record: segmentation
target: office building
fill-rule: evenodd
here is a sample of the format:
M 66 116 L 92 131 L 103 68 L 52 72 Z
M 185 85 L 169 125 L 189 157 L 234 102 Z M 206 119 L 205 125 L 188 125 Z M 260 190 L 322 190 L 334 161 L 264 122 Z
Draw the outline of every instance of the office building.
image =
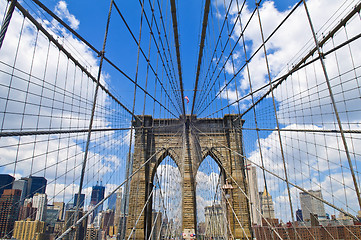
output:
M 59 220 L 63 220 L 64 218 L 64 211 L 65 206 L 64 202 L 53 202 L 54 208 L 54 209 L 58 209 L 59 211 L 58 221 Z
M 24 179 L 18 179 L 20 180 L 16 180 L 13 182 L 12 189 L 17 189 L 21 190 L 21 204 L 24 204 L 24 200 L 27 198 L 28 190 L 27 192 L 28 185 L 28 181 Z
M 68 202 L 65 207 L 65 210 L 70 210 L 74 209 L 74 203 L 72 202 Z
M 97 185 L 92 187 L 91 200 L 90 204 L 94 206 L 102 200 L 104 199 L 105 189 L 105 187 L 97 184 Z M 101 209 L 99 210 L 102 210 L 102 206 Z
M 272 200 L 272 196 L 267 192 L 266 187 L 261 195 L 260 193 L 260 199 L 262 214 L 264 218 L 273 219 L 275 219 L 274 204 Z
M 92 187 L 92 191 L 91 196 L 90 206 L 93 207 L 97 204 L 102 200 L 104 199 L 105 189 L 105 187 L 100 185 L 99 186 L 97 182 L 97 185 Z M 98 214 L 100 212 L 103 210 L 103 205 L 101 205 L 95 209 L 92 215 L 89 219 L 89 223 L 93 223 L 94 219 Z
M 85 195 L 86 194 L 81 194 L 80 197 L 80 203 L 79 208 L 83 208 L 84 207 Z M 74 194 L 74 200 L 73 207 L 76 208 L 78 199 L 78 194 L 76 194 L 78 193 Z
M 98 228 L 92 225 L 91 226 L 87 228 L 86 235 L 86 240 L 99 240 L 103 239 L 101 237 L 101 230 Z
M 0 238 L 9 238 L 11 237 L 15 222 L 17 220 L 19 213 L 19 205 L 21 193 L 21 191 L 16 189 L 5 189 L 0 199 Z
M 36 220 L 37 221 L 26 220 L 22 220 L 20 221 L 16 221 L 15 224 L 14 228 L 13 237 L 19 240 L 39 239 L 43 239 L 41 235 L 45 232 L 45 222 Z
M 26 198 L 32 198 L 36 192 L 37 193 L 45 194 L 46 189 L 47 181 L 44 177 L 31 176 L 26 178 L 21 178 L 21 180 L 23 180 L 27 181 L 27 194 Z
M 255 166 L 251 166 L 250 164 L 247 164 L 247 170 L 248 190 L 250 198 L 249 204 L 250 202 L 251 218 L 252 224 L 260 225 L 262 223 L 261 219 L 261 207 L 258 189 L 257 176 L 257 170 Z
M 46 217 L 47 198 L 46 194 L 44 194 L 36 193 L 33 198 L 33 207 L 37 209 L 35 220 L 44 221 L 45 221 Z
M 5 189 L 10 189 L 12 188 L 12 184 L 14 180 L 14 177 L 10 176 L 12 175 L 6 174 L 0 174 L 0 196 L 2 195 Z
M 109 209 L 105 211 L 104 211 L 102 215 L 100 228 L 107 236 L 109 232 L 109 227 L 114 225 L 114 211 L 110 209 Z
M 120 220 L 123 213 L 123 204 L 124 206 L 123 197 L 123 188 L 120 188 L 116 193 L 116 199 L 115 214 L 114 225 L 118 226 L 119 224 L 120 226 Z
M 55 227 L 55 223 L 57 222 L 59 215 L 59 209 L 55 208 L 54 205 L 47 205 L 46 210 L 46 216 L 45 220 L 46 224 L 52 226 L 50 227 Z
M 76 237 L 74 232 L 73 232 L 64 237 L 63 240 L 83 239 L 85 238 L 87 230 L 87 218 L 85 218 L 83 222 L 80 224 L 78 226 L 77 236 Z M 70 226 L 71 227 L 74 222 L 75 214 L 75 210 L 67 210 L 65 213 L 65 217 L 63 231 L 67 230 Z M 81 209 L 79 212 L 78 219 L 82 217 L 84 213 L 83 212 Z
M 302 210 L 300 209 L 299 208 L 296 212 L 296 221 L 300 221 L 298 222 L 303 221 L 303 219 Z
M 24 220 L 31 219 L 29 220 L 34 221 L 36 216 L 36 211 L 37 209 L 32 206 L 32 202 L 30 201 L 31 202 L 26 202 L 26 204 L 20 207 L 18 220 Z
M 108 209 L 111 209 L 115 211 L 116 206 L 117 194 L 118 193 L 113 193 L 113 194 L 109 196 L 108 201 Z
M 226 235 L 227 231 L 227 225 L 226 227 L 227 220 L 224 213 L 223 209 L 222 209 L 221 205 L 215 205 L 213 206 L 209 206 L 205 207 L 205 233 L 204 233 L 206 238 L 210 238 L 212 237 L 215 239 L 223 238 Z
M 322 199 L 322 194 L 320 190 L 312 191 L 314 190 L 310 190 L 308 191 L 310 194 L 304 192 L 300 192 L 300 200 L 302 212 L 303 220 L 308 222 L 311 218 L 311 214 L 315 215 L 316 216 L 317 214 L 318 219 L 326 219 L 326 215 L 324 205 L 321 201 L 317 199 L 310 195 L 311 194 L 321 199 Z

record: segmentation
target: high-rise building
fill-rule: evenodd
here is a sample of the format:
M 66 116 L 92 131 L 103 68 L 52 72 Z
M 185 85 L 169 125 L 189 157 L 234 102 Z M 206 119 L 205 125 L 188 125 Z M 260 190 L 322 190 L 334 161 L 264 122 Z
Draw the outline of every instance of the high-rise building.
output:
M 205 236 L 207 238 L 219 239 L 224 237 L 227 231 L 226 223 L 227 221 L 223 210 L 221 206 L 222 205 L 215 205 L 213 206 L 209 206 L 205 207 L 205 223 L 206 227 Z
M 79 208 L 83 208 L 84 207 L 85 195 L 86 194 L 81 194 L 80 197 L 80 203 Z M 75 194 L 74 195 L 74 203 L 73 207 L 76 208 L 78 199 L 78 193 L 77 193 Z
M 308 222 L 311 218 L 311 214 L 316 215 L 320 219 L 326 219 L 326 215 L 324 205 L 321 201 L 315 198 L 309 194 L 305 192 L 300 192 L 300 200 L 302 212 L 303 220 Z M 316 190 L 314 191 L 312 190 L 307 191 L 312 194 L 321 199 L 322 199 L 322 195 L 321 190 Z
M 109 209 L 105 211 L 104 211 L 102 215 L 100 228 L 104 231 L 107 236 L 109 232 L 109 227 L 113 225 L 114 225 L 114 211 L 110 209 Z
M 47 205 L 46 210 L 46 216 L 45 220 L 46 224 L 51 226 L 54 227 L 55 227 L 55 224 L 58 219 L 60 210 L 56 208 L 54 208 L 54 205 Z
M 37 209 L 32 206 L 32 202 L 26 202 L 25 205 L 21 206 L 20 208 L 18 220 L 24 220 L 31 219 L 29 220 L 34 221 L 36 216 L 36 211 Z
M 54 202 L 53 201 L 54 209 L 58 209 L 59 211 L 58 221 L 59 220 L 63 220 L 64 214 L 64 210 L 65 206 L 64 202 Z
M 28 190 L 28 180 L 22 179 L 18 179 L 20 180 L 16 180 L 13 182 L 12 189 L 18 189 L 22 191 L 21 194 L 21 204 L 24 204 L 24 200 L 27 198 Z
M 91 226 L 87 228 L 86 235 L 86 240 L 100 240 L 101 238 L 101 232 L 99 228 L 95 227 L 92 224 Z
M 47 198 L 46 194 L 44 194 L 36 193 L 33 197 L 33 207 L 37 208 L 37 210 L 35 220 L 44 221 L 45 221 L 46 217 Z
M 19 212 L 19 205 L 21 193 L 21 191 L 17 189 L 5 189 L 0 199 L 0 238 L 9 238 L 11 237 L 15 222 L 17 220 Z
M 123 207 L 124 204 L 123 199 L 123 188 L 120 188 L 116 193 L 116 199 L 115 214 L 114 225 L 118 226 L 119 224 L 120 226 L 120 220 L 122 216 L 123 212 L 124 214 Z
M 6 174 L 0 174 L 0 196 L 2 195 L 5 189 L 10 189 L 12 188 L 12 184 L 14 180 L 14 177 L 10 176 L 12 175 Z
M 100 201 L 104 199 L 105 189 L 105 187 L 97 184 L 97 185 L 92 187 L 91 200 L 90 204 L 94 206 L 95 205 L 100 202 Z M 102 210 L 102 206 L 101 209 L 99 210 Z
M 273 219 L 275 219 L 274 204 L 272 200 L 272 197 L 267 191 L 265 187 L 264 191 L 260 196 L 261 202 L 260 200 L 261 206 L 262 214 L 264 218 Z
M 15 224 L 14 228 L 13 237 L 17 239 L 18 240 L 40 239 L 42 239 L 40 235 L 42 235 L 45 231 L 45 222 L 36 220 L 37 221 L 26 220 L 22 220 L 20 221 L 16 221 Z
M 109 196 L 108 201 L 108 209 L 111 209 L 115 211 L 116 206 L 117 194 L 118 193 L 113 193 L 113 194 Z
M 45 194 L 46 189 L 47 181 L 44 177 L 31 176 L 26 178 L 21 178 L 21 180 L 26 180 L 28 185 L 27 186 L 27 194 L 26 198 L 29 198 L 33 197 L 35 193 L 38 193 Z
M 97 182 L 97 185 L 92 187 L 92 189 L 90 205 L 93 207 L 97 204 L 102 200 L 104 199 L 105 191 L 105 187 L 100 185 L 99 186 Z M 101 204 L 100 206 L 95 209 L 92 215 L 89 220 L 91 224 L 92 223 L 93 223 L 94 218 L 98 215 L 98 213 L 102 211 L 103 209 L 103 205 Z
M 163 237 L 161 235 L 160 237 L 162 225 L 162 213 L 159 211 L 153 211 L 152 214 L 153 223 L 151 224 L 155 225 L 151 228 L 153 228 L 151 238 L 153 240 L 159 239 L 163 239 Z
M 247 164 L 247 176 L 250 200 L 249 203 L 250 203 L 251 215 L 252 224 L 260 225 L 262 223 L 261 212 L 260 202 L 258 189 L 257 176 L 257 170 L 255 166 L 251 166 L 250 164 Z
M 298 222 L 303 221 L 303 219 L 302 210 L 300 209 L 299 208 L 296 212 L 296 221 L 300 221 Z
M 75 232 L 79 235 L 76 236 L 74 231 L 69 234 L 63 238 L 63 240 L 82 239 L 84 239 L 86 235 L 87 229 L 87 219 L 86 217 L 82 223 L 78 225 L 78 230 Z M 63 230 L 64 231 L 71 227 L 74 222 L 75 214 L 75 210 L 67 210 L 65 213 L 64 227 Z M 78 219 L 82 217 L 84 213 L 82 212 L 84 211 L 80 210 L 78 215 Z

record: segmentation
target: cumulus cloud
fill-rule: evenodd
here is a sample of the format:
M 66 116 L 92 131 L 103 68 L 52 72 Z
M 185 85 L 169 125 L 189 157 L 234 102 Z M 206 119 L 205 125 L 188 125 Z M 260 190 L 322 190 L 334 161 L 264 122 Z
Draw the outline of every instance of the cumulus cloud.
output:
M 341 136 L 333 133 L 324 134 L 305 132 L 281 131 L 281 137 L 283 144 L 283 148 L 289 181 L 307 190 L 322 190 L 323 198 L 328 202 L 346 210 L 355 215 L 357 214 L 358 204 L 355 190 L 346 156 L 343 148 Z M 285 179 L 283 162 L 278 137 L 278 133 L 274 131 L 265 138 L 261 138 L 260 141 L 263 162 L 266 169 Z M 280 219 L 290 219 L 289 207 L 284 208 L 284 204 L 289 205 L 288 193 L 285 182 L 266 172 L 266 178 L 268 189 L 273 197 L 275 204 L 275 212 Z M 299 195 L 300 190 L 290 185 L 293 205 L 294 210 L 300 208 Z M 316 130 L 326 130 L 323 128 L 312 125 L 299 125 L 293 124 L 284 128 L 284 130 L 301 129 Z M 262 164 L 260 151 L 258 145 L 250 155 L 249 159 L 253 162 L 261 166 Z M 263 174 L 260 168 L 258 168 L 258 185 L 260 190 L 264 189 L 264 183 Z M 360 145 L 358 138 L 348 138 L 347 142 L 349 146 Z M 351 153 L 353 156 L 361 154 L 360 150 L 355 148 Z M 328 206 L 327 211 L 334 214 L 335 210 Z M 358 176 L 357 167 L 358 163 L 353 161 L 354 167 Z
M 0 122 L 2 131 L 17 131 L 88 129 L 95 88 L 95 83 L 83 72 L 62 52 L 28 21 L 15 10 L 1 50 L 0 59 Z M 14 173 L 17 178 L 30 175 L 45 176 L 48 181 L 47 193 L 59 201 L 64 195 L 67 202 L 72 198 L 73 192 L 77 191 L 87 136 L 86 132 L 77 134 L 62 134 L 16 137 L 4 137 L 0 138 L 1 173 Z M 96 180 L 113 172 L 124 163 L 118 154 L 110 150 L 124 145 L 124 138 L 120 133 L 110 132 L 100 134 L 93 132 L 88 158 L 85 182 L 85 187 L 94 185 Z M 43 26 L 85 67 L 96 77 L 98 67 L 98 59 L 87 46 L 72 36 L 56 22 L 38 19 Z M 105 92 L 99 90 L 93 128 L 110 128 L 113 124 L 107 114 L 110 105 L 110 100 Z M 68 10 L 65 1 L 60 1 L 56 7 L 56 13 L 70 22 L 73 28 L 78 28 L 79 22 Z M 107 73 L 103 73 L 100 81 L 104 85 L 111 80 Z M 4 11 L 7 2 L 0 2 L 0 12 Z M 109 179 L 103 179 L 105 183 Z
M 162 218 L 166 217 L 173 220 L 174 225 L 178 230 L 181 229 L 182 221 L 182 192 L 181 177 L 180 172 L 174 162 L 169 162 L 169 157 L 168 160 L 166 158 L 165 162 L 158 166 L 156 174 L 158 176 L 153 180 L 154 182 L 155 190 L 153 196 L 153 209 L 156 211 L 162 212 L 163 215 Z
M 291 69 L 314 45 L 312 33 L 302 4 L 269 40 L 266 45 L 269 66 L 272 80 L 282 75 Z M 315 111 L 316 107 L 323 105 L 325 114 L 329 109 L 324 105 L 331 100 L 322 95 L 327 94 L 324 76 L 320 64 L 316 62 L 304 71 L 298 71 L 296 75 L 287 79 L 286 83 L 281 85 L 275 95 L 277 102 L 286 104 L 291 101 L 304 103 L 297 107 L 306 110 L 305 104 L 311 105 L 311 110 Z M 354 1 L 323 1 L 309 0 L 307 3 L 319 40 L 347 13 L 352 9 Z M 340 92 L 342 87 L 346 88 L 350 85 L 357 84 L 356 80 L 349 79 L 356 73 L 352 72 L 353 66 L 359 66 L 361 62 L 361 57 L 354 54 L 351 56 L 349 48 L 345 47 L 337 51 L 338 62 L 335 55 L 326 56 L 326 67 L 335 92 Z M 251 17 L 250 22 L 244 33 L 248 58 L 253 55 L 262 43 L 257 14 L 251 18 L 253 6 L 246 5 L 241 15 L 243 27 Z M 265 1 L 259 9 L 264 33 L 266 39 L 288 14 L 291 10 L 280 11 L 276 7 L 274 1 Z M 257 90 L 269 82 L 264 53 L 262 48 L 252 59 L 248 66 L 253 90 Z M 345 31 L 341 30 L 334 36 L 333 41 L 330 41 L 323 47 L 325 51 L 353 36 L 358 33 L 358 20 L 353 20 L 348 23 Z M 247 69 L 245 67 L 236 79 L 240 98 L 250 92 L 250 88 Z M 245 58 L 242 41 L 239 41 L 234 60 L 236 71 L 245 63 Z M 352 107 L 355 103 L 351 100 L 357 94 L 353 92 L 351 96 L 336 95 L 336 102 L 345 101 Z M 229 23 L 232 25 L 237 19 L 237 6 L 234 2 L 231 7 Z M 241 31 L 238 20 L 231 42 L 236 45 L 235 40 L 239 38 Z M 233 75 L 230 59 L 225 67 L 230 79 Z M 360 44 L 355 43 L 350 45 L 351 53 L 360 51 Z M 229 95 L 234 95 L 235 90 L 234 85 L 227 88 Z M 312 89 L 318 89 L 321 95 L 312 94 Z M 222 8 L 224 4 L 217 1 L 216 7 Z M 262 95 L 264 91 L 255 92 L 256 97 Z M 341 80 L 350 80 L 340 86 Z M 242 101 L 250 105 L 249 98 Z M 226 99 L 227 94 L 223 93 L 221 97 Z M 229 101 L 233 102 L 234 98 L 229 97 Z M 342 77 L 336 77 L 341 73 Z
M 306 189 L 321 189 L 324 199 L 357 215 L 358 206 L 355 191 L 343 143 L 339 133 L 323 133 L 322 131 L 339 130 L 325 77 L 320 61 L 318 60 L 288 77 L 274 92 L 277 115 L 280 126 L 285 131 L 281 131 L 282 146 L 290 181 Z M 324 57 L 326 68 L 343 129 L 359 131 L 361 121 L 359 81 L 361 61 L 361 56 L 354 54 L 361 51 L 359 39 Z M 289 18 L 266 43 L 267 55 L 271 80 L 275 79 L 285 74 L 309 52 L 315 45 L 305 10 L 302 3 Z M 260 89 L 269 82 L 266 60 L 263 49 L 256 53 L 262 42 L 257 13 L 251 18 L 255 5 L 247 4 L 242 12 L 241 19 L 243 26 L 251 19 L 244 33 L 247 57 L 254 55 L 248 66 L 253 91 Z M 261 152 L 266 169 L 284 178 L 284 168 L 277 131 L 261 131 L 260 136 L 260 152 L 255 133 L 245 132 L 245 138 L 253 136 L 255 141 L 245 141 L 246 153 L 250 159 L 261 166 Z M 351 0 L 342 1 L 332 0 L 308 0 L 307 4 L 318 39 L 320 40 L 352 9 L 356 2 Z M 259 8 L 265 40 L 290 12 L 291 8 L 282 11 L 277 8 L 274 1 L 264 1 Z M 266 173 L 268 188 L 274 198 L 278 218 L 290 220 L 289 208 L 285 210 L 284 204 L 289 202 L 286 183 Z M 360 19 L 355 16 L 328 41 L 322 46 L 322 51 L 326 52 L 358 34 Z M 244 68 L 235 79 L 237 86 L 233 83 L 218 97 L 234 102 L 237 89 L 239 98 L 251 93 L 247 68 Z M 276 121 L 272 102 L 269 96 L 255 107 L 258 127 L 261 128 L 275 129 Z M 231 40 L 232 44 L 237 44 L 234 60 L 236 71 L 246 63 L 242 40 L 235 43 L 242 31 L 238 21 Z M 359 176 L 359 157 L 361 153 L 357 147 L 360 143 L 357 134 L 346 134 L 346 140 L 357 177 Z M 228 22 L 231 26 L 236 20 L 238 11 L 237 6 L 233 1 Z M 295 211 L 299 206 L 298 189 L 290 187 Z M 253 111 L 245 116 L 245 127 L 255 127 Z M 225 64 L 227 79 L 233 78 L 233 69 L 230 61 Z M 218 8 L 224 17 L 224 1 L 214 1 L 213 6 Z M 259 190 L 265 188 L 261 169 L 258 173 Z M 244 109 L 251 105 L 250 97 L 239 102 Z M 263 95 L 269 86 L 253 95 L 256 99 Z M 315 133 L 304 131 L 306 129 L 319 132 Z M 316 52 L 308 61 L 318 56 Z M 227 6 L 231 1 L 225 1 Z
M 72 14 L 69 11 L 67 7 L 67 3 L 64 1 L 59 1 L 56 6 L 55 9 L 55 13 L 62 18 L 65 18 L 69 23 L 72 28 L 76 30 L 77 29 L 78 29 L 80 23 L 78 19 Z

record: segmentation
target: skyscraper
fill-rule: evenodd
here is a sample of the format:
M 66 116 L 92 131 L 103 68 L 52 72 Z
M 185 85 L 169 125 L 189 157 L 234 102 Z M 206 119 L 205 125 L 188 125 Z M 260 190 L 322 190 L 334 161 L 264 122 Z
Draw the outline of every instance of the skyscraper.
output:
M 206 206 L 204 209 L 205 213 L 205 224 L 206 226 L 205 237 L 208 238 L 220 239 L 224 237 L 227 230 L 226 222 L 227 220 L 224 214 L 224 211 L 221 205 L 217 204 L 217 205 L 210 206 Z
M 45 194 L 46 189 L 47 181 L 44 177 L 31 176 L 27 178 L 21 178 L 21 180 L 27 180 L 28 185 L 27 188 L 28 192 L 26 198 L 30 198 L 34 196 L 35 193 L 38 193 Z
M 25 220 L 29 219 L 33 221 L 35 220 L 36 215 L 36 211 L 37 209 L 32 206 L 32 202 L 26 202 L 26 203 L 20 207 L 18 220 Z
M 275 218 L 274 205 L 272 200 L 272 196 L 267 192 L 266 188 L 265 188 L 263 193 L 262 194 L 260 198 L 261 198 L 261 207 L 262 213 L 264 218 L 273 219 Z
M 9 238 L 11 237 L 15 222 L 17 220 L 19 212 L 19 205 L 21 193 L 21 191 L 16 189 L 5 189 L 0 199 L 0 238 Z
M 248 165 L 247 170 L 247 176 L 249 191 L 250 200 L 250 204 L 252 224 L 256 224 L 259 225 L 262 223 L 261 218 L 260 212 L 261 212 L 260 202 L 258 190 L 257 177 L 257 170 L 255 166 L 251 166 L 250 164 L 246 164 Z
M 36 193 L 33 198 L 33 207 L 37 208 L 37 210 L 35 220 L 44 221 L 45 221 L 46 217 L 47 199 L 47 198 L 46 194 L 44 194 Z
M 83 208 L 84 207 L 85 195 L 86 194 L 81 194 L 80 197 L 80 203 L 79 208 Z M 74 203 L 73 207 L 76 208 L 78 199 L 78 193 L 77 193 L 75 194 L 74 195 Z
M 111 195 L 108 199 L 108 209 L 111 209 L 115 211 L 116 206 L 117 194 L 118 193 L 115 193 Z
M 18 189 L 22 191 L 21 194 L 21 199 L 20 197 L 21 204 L 24 204 L 24 200 L 27 198 L 28 186 L 28 180 L 24 179 L 18 179 L 20 180 L 16 180 L 13 182 L 12 189 Z
M 120 188 L 116 193 L 116 200 L 115 215 L 114 224 L 118 226 L 119 224 L 120 226 L 120 221 L 121 217 L 124 212 L 123 211 L 123 204 L 124 206 L 123 199 L 123 188 Z
M 97 204 L 102 200 L 104 199 L 105 189 L 105 187 L 97 184 L 97 185 L 92 187 L 92 189 L 91 200 L 90 205 L 94 207 Z M 90 217 L 89 221 L 92 223 L 94 219 L 98 214 L 99 212 L 103 210 L 103 205 L 100 205 L 99 207 L 95 209 L 92 215 L 92 217 Z
M 318 218 L 326 219 L 326 215 L 324 205 L 321 201 L 315 198 L 309 194 L 304 192 L 300 192 L 300 200 L 302 212 L 303 220 L 307 221 L 311 219 L 310 214 L 317 214 Z M 317 190 L 315 191 L 311 190 L 307 191 L 312 194 L 321 199 L 322 199 L 322 195 L 321 190 Z
M 5 189 L 10 189 L 12 188 L 12 184 L 14 180 L 14 177 L 10 176 L 12 175 L 6 174 L 0 174 L 0 196 L 2 195 Z
M 296 221 L 303 221 L 302 210 L 300 209 L 299 208 L 296 212 Z
M 106 187 L 97 184 L 97 185 L 92 187 L 91 201 L 90 204 L 94 206 L 95 205 L 101 201 L 103 198 L 104 200 L 105 188 Z M 101 208 L 102 211 L 102 206 L 100 206 Z
M 64 202 L 53 202 L 54 208 L 54 209 L 58 209 L 59 210 L 59 214 L 58 218 L 59 220 L 63 220 L 65 208 L 65 206 Z
M 37 221 L 26 220 L 22 220 L 20 221 L 16 221 L 15 224 L 14 228 L 13 237 L 19 240 L 37 239 L 41 239 L 43 238 L 39 238 L 42 233 L 44 233 L 45 229 L 45 223 L 41 221 L 35 220 Z
M 82 223 L 78 225 L 78 231 L 73 231 L 63 238 L 64 240 L 77 239 L 84 239 L 86 235 L 87 227 L 87 219 L 86 217 Z M 65 218 L 63 231 L 67 230 L 70 226 L 71 227 L 74 222 L 75 214 L 75 210 L 67 210 L 65 213 Z M 82 210 L 79 211 L 78 219 L 82 217 L 84 214 Z M 75 234 L 76 233 L 79 235 L 75 236 Z

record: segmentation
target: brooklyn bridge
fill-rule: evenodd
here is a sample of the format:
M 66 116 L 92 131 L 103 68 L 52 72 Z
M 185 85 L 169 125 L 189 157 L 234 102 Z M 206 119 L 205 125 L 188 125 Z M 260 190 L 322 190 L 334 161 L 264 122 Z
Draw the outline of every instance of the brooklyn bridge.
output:
M 194 1 L 188 0 L 80 1 L 0 0 L 0 239 L 149 239 L 361 239 L 361 201 L 360 188 L 361 146 L 361 0 L 210 0 Z

